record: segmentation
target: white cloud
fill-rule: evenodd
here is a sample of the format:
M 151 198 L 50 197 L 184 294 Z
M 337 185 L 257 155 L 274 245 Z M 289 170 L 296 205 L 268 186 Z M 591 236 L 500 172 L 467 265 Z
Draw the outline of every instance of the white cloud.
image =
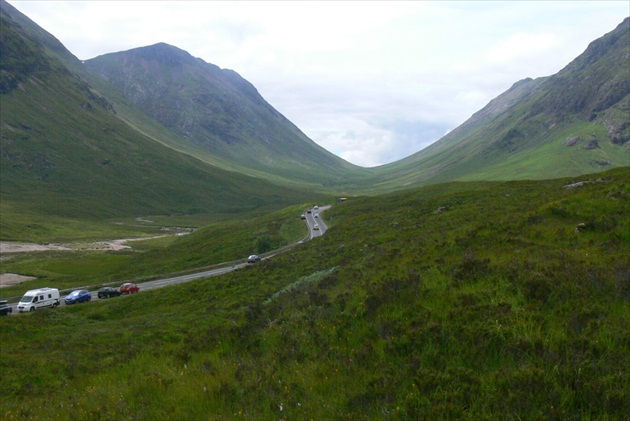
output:
M 497 44 L 487 49 L 484 55 L 487 61 L 491 63 L 510 63 L 518 60 L 534 58 L 557 47 L 559 43 L 558 35 L 550 33 L 517 33 L 511 35 Z
M 155 1 L 10 1 L 13 5 L 59 39 L 81 60 L 103 54 L 164 42 L 174 45 L 210 63 L 235 70 L 254 85 L 268 102 L 286 116 L 315 141 L 332 152 L 356 164 L 374 166 L 402 158 L 438 139 L 444 132 L 457 126 L 518 80 L 550 75 L 558 71 L 584 50 L 589 42 L 614 29 L 628 14 L 627 1 L 594 1 L 575 2 L 557 1 L 434 2 L 408 1 L 327 2 Z
M 333 151 L 337 150 L 337 154 L 344 159 L 362 166 L 369 167 L 379 166 L 385 163 L 383 159 L 396 145 L 391 132 L 387 130 L 370 125 L 360 119 L 352 122 L 347 122 L 341 127 L 330 126 L 334 129 L 317 134 L 318 143 L 327 149 Z M 338 145 L 344 145 L 342 150 Z

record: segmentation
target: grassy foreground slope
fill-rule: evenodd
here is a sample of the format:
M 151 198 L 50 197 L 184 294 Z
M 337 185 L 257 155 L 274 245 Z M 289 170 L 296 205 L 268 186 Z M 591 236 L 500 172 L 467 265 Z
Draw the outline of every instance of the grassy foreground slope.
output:
M 629 227 L 630 172 L 626 167 L 600 174 L 559 180 L 445 184 L 374 198 L 351 199 L 325 212 L 331 227 L 325 236 L 305 244 L 291 252 L 229 275 L 101 302 L 1 319 L 0 404 L 3 419 L 354 419 L 623 419 L 630 411 L 630 338 Z

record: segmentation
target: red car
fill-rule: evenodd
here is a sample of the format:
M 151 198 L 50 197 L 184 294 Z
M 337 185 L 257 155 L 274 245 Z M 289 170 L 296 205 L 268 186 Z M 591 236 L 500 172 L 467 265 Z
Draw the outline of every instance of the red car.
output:
M 140 290 L 138 286 L 132 283 L 125 283 L 120 287 L 119 291 L 120 289 L 121 294 L 129 294 L 136 293 Z

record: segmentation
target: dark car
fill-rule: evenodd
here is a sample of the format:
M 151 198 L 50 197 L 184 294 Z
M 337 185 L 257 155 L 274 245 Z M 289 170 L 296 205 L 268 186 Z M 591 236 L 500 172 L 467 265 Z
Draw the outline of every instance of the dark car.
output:
M 122 284 L 119 290 L 121 294 L 129 294 L 136 293 L 140 290 L 138 286 L 132 283 L 125 283 L 123 284 Z
M 12 313 L 12 307 L 9 305 L 7 300 L 0 300 L 0 315 L 8 315 Z
M 256 263 L 260 261 L 262 259 L 257 255 L 250 255 L 247 260 L 248 263 Z
M 111 287 L 103 287 L 99 289 L 97 294 L 99 299 L 106 298 L 116 297 L 121 295 L 121 291 L 117 288 Z
M 66 296 L 64 300 L 67 305 L 69 305 L 83 302 L 87 302 L 91 301 L 91 293 L 86 290 L 75 290 Z

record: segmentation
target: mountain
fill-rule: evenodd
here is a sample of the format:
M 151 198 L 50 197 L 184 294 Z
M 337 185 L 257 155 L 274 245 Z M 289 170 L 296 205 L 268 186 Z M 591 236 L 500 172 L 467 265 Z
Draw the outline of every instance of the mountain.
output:
M 451 180 L 502 180 L 531 178 L 536 179 L 567 176 L 593 172 L 608 168 L 630 165 L 629 145 L 630 135 L 630 18 L 626 18 L 615 30 L 592 42 L 582 54 L 555 75 L 536 79 L 525 79 L 515 84 L 460 126 L 424 150 L 397 162 L 377 168 L 374 184 L 384 189 L 399 188 Z
M 554 76 L 520 81 L 438 142 L 403 160 L 374 169 L 365 169 L 349 164 L 315 144 L 260 96 L 256 89 L 234 71 L 221 69 L 166 43 L 105 55 L 81 63 L 60 42 L 4 1 L 0 0 L 2 22 L 0 34 L 0 136 L 1 194 L 3 217 L 30 209 L 39 213 L 103 218 L 134 214 L 213 213 L 243 212 L 311 200 L 315 195 L 348 192 L 381 192 L 452 180 L 498 180 L 528 178 L 548 178 L 588 173 L 611 167 L 629 165 L 629 20 L 590 45 L 585 52 Z
M 85 61 L 86 68 L 118 87 L 123 96 L 166 128 L 188 141 L 187 147 L 197 146 L 228 161 L 232 167 L 236 165 L 285 178 L 309 183 L 315 180 L 324 185 L 339 184 L 346 178 L 363 171 L 322 148 L 308 138 L 293 124 L 264 100 L 253 85 L 231 70 L 223 69 L 192 56 L 185 51 L 164 43 L 105 55 Z
M 312 200 L 314 192 L 305 188 L 297 189 L 273 184 L 266 180 L 219 168 L 156 141 L 122 120 L 111 102 L 72 69 L 80 69 L 82 64 L 55 39 L 3 0 L 0 11 L 0 140 L 0 195 L 2 211 L 2 235 L 6 237 L 9 224 L 16 223 L 11 230 L 28 229 L 29 220 L 21 215 L 32 212 L 38 215 L 104 219 L 123 216 L 170 214 L 214 214 L 248 212 L 260 209 L 278 208 L 301 201 Z

